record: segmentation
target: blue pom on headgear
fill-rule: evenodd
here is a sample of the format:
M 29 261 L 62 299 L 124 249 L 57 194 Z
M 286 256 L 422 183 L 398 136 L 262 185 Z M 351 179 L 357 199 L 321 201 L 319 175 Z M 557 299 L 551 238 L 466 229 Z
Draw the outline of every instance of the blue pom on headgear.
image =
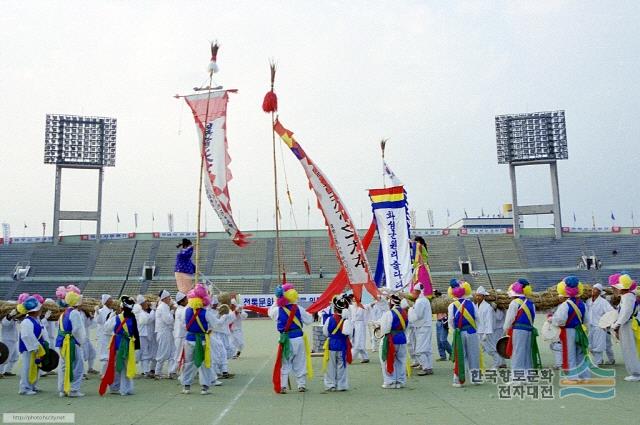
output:
M 278 298 L 280 298 L 284 296 L 283 286 L 279 285 L 275 288 L 275 296 Z
M 580 282 L 578 277 L 574 276 L 567 276 L 564 280 L 565 283 L 567 287 L 574 288 L 578 287 L 578 286 Z
M 39 303 L 37 299 L 33 297 L 28 297 L 23 303 L 24 308 L 28 311 L 33 309 L 36 308 Z
M 516 281 L 521 284 L 524 287 L 528 285 L 529 285 L 529 283 L 527 279 L 521 278 Z
M 460 286 L 460 283 L 458 279 L 454 278 L 452 279 L 451 279 L 449 284 L 451 288 L 456 288 Z

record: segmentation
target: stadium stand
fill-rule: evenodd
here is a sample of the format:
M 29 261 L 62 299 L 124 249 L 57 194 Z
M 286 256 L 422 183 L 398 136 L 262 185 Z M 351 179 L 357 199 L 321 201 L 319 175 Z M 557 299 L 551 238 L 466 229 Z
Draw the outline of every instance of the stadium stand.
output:
M 569 274 L 575 274 L 586 282 L 605 281 L 608 275 L 617 270 L 629 270 L 632 274 L 640 271 L 640 237 L 631 235 L 593 234 L 580 235 L 570 234 L 558 240 L 550 236 L 524 236 L 517 240 L 508 235 L 427 236 L 430 266 L 435 287 L 445 291 L 452 276 L 461 277 L 458 258 L 469 258 L 474 274 L 465 276 L 472 284 L 504 289 L 519 277 L 528 278 L 537 289 L 544 289 Z M 174 289 L 173 272 L 177 240 L 150 240 L 146 238 L 108 241 L 97 244 L 89 242 L 66 241 L 56 246 L 41 243 L 31 244 L 0 245 L 0 299 L 14 298 L 21 292 L 39 292 L 46 297 L 52 297 L 58 285 L 73 283 L 81 287 L 87 296 L 96 297 L 103 293 L 135 295 L 139 293 L 158 293 L 162 288 Z M 221 290 L 250 295 L 271 292 L 279 282 L 273 233 L 267 232 L 255 236 L 248 247 L 241 250 L 230 241 L 219 236 L 203 239 L 201 247 L 201 269 L 204 275 Z M 301 293 L 316 294 L 323 291 L 338 271 L 339 266 L 335 253 L 330 249 L 328 236 L 320 236 L 317 231 L 300 231 L 298 236 L 291 233 L 282 238 L 282 257 L 286 267 L 288 281 L 299 287 Z M 596 255 L 603 265 L 602 269 L 585 270 L 576 268 L 583 254 Z M 31 272 L 22 282 L 14 281 L 12 274 L 16 264 L 23 261 L 30 262 Z M 155 261 L 156 273 L 151 281 L 143 280 L 142 271 L 144 261 Z M 376 266 L 379 241 L 375 237 L 367 254 L 373 272 Z M 304 251 L 312 273 L 306 274 L 303 260 Z

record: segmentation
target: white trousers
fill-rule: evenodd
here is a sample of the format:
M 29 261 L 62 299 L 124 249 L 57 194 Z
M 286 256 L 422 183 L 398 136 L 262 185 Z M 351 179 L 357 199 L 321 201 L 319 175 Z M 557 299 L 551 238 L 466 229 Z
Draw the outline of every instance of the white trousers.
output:
M 415 359 L 423 370 L 431 369 L 433 368 L 432 347 L 432 326 L 423 326 L 421 327 L 413 328 L 413 330 L 415 341 Z
M 526 377 L 527 370 L 533 369 L 532 352 L 531 353 L 532 342 L 532 332 L 526 330 L 514 329 L 512 335 L 513 340 L 512 342 L 513 350 L 511 358 L 511 367 L 512 371 L 518 370 L 522 370 Z
M 169 373 L 177 373 L 177 369 L 183 352 L 183 348 L 185 340 L 185 337 L 174 337 L 174 344 L 173 359 L 170 365 Z
M 244 348 L 244 339 L 243 330 L 241 329 L 237 329 L 233 330 L 231 335 L 232 345 L 234 348 L 234 356 L 237 352 L 241 352 Z
M 196 341 L 186 341 L 184 345 L 185 355 L 185 360 L 183 372 L 181 378 L 181 382 L 183 386 L 191 385 L 193 381 L 193 377 L 196 370 L 195 364 L 193 362 L 193 354 Z M 204 361 L 198 369 L 199 375 L 199 381 L 200 385 L 209 387 L 212 384 L 211 369 L 206 367 Z M 202 343 L 203 348 L 204 350 L 204 337 Z
M 392 374 L 389 374 L 386 369 L 386 359 L 380 358 L 383 376 L 383 384 L 388 385 L 398 384 L 405 385 L 406 383 L 406 372 L 407 350 L 407 344 L 395 344 L 394 370 Z M 382 354 L 382 349 L 379 350 Z
M 30 364 L 31 352 L 25 351 L 26 352 L 20 353 L 21 367 L 20 379 L 19 384 L 19 392 L 24 392 L 35 391 L 36 387 L 39 377 L 39 373 L 37 374 L 36 381 L 32 384 L 28 383 L 29 370 Z
M 302 335 L 301 337 L 293 338 L 290 339 L 291 349 L 291 357 L 288 359 L 282 358 L 281 377 L 281 384 L 283 388 L 286 388 L 289 375 L 292 371 L 296 379 L 298 388 L 306 387 L 306 381 L 307 371 L 305 346 Z
M 349 386 L 348 381 L 347 365 L 343 359 L 343 351 L 329 351 L 329 358 L 326 371 L 324 377 L 324 385 L 326 390 L 333 388 L 337 390 L 347 390 Z
M 156 369 L 156 374 L 162 374 L 165 362 L 169 363 L 167 367 L 169 373 L 172 367 L 174 348 L 174 340 L 173 335 L 171 331 L 165 332 L 156 333 L 157 349 L 156 356 L 155 358 L 157 362 Z
M 82 346 L 83 354 L 84 358 L 88 365 L 88 369 L 94 369 L 94 364 L 96 356 L 96 351 L 94 346 L 88 337 Z
M 228 372 L 228 363 L 227 350 L 225 344 L 226 335 L 226 334 L 218 332 L 214 332 L 211 336 L 212 364 L 213 371 L 216 375 L 220 375 L 224 373 Z
M 496 369 L 497 368 L 504 364 L 504 360 L 498 353 L 496 349 L 496 344 L 494 341 L 493 333 L 491 334 L 486 334 L 486 336 L 482 342 L 482 347 L 485 355 L 491 356 L 493 360 L 492 368 Z M 486 359 L 485 364 L 486 366 Z
M 623 358 L 628 375 L 640 376 L 640 361 L 637 355 L 635 338 L 633 330 L 631 326 L 632 322 L 631 320 L 621 326 L 619 330 L 620 341 Z
M 134 392 L 134 384 L 133 379 L 129 379 L 126 375 L 127 371 L 127 363 L 125 360 L 124 366 L 121 372 L 115 372 L 114 382 L 110 386 L 110 390 L 119 392 L 122 395 L 132 395 Z

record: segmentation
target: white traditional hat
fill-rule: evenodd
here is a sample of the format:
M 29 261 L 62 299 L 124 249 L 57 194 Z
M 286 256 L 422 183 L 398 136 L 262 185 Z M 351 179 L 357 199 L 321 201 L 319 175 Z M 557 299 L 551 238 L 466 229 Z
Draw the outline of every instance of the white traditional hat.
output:
M 136 302 L 137 304 L 141 304 L 145 302 L 145 297 L 142 295 L 140 294 L 136 296 Z
M 478 295 L 481 295 L 485 296 L 489 295 L 488 291 L 482 286 L 479 286 L 476 291 L 477 296 Z
M 604 292 L 604 288 L 603 287 L 600 283 L 595 283 L 597 284 L 593 285 L 593 289 L 597 289 L 601 291 L 599 292 Z
M 171 296 L 169 292 L 163 289 L 160 293 L 159 295 L 159 299 L 162 300 L 166 298 Z
M 182 301 L 186 296 L 185 294 L 181 292 L 177 292 L 175 297 L 175 301 L 178 302 Z
M 112 298 L 111 295 L 107 294 L 102 294 L 101 297 L 101 301 L 103 305 L 106 304 L 107 301 Z

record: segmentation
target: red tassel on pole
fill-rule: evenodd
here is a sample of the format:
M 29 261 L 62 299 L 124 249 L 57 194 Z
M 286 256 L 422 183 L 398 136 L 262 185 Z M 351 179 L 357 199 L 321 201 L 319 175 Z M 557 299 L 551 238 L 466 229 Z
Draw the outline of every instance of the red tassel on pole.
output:
M 275 62 L 271 61 L 270 63 L 271 83 L 271 89 L 265 96 L 263 102 L 262 108 L 264 112 L 269 113 L 276 112 L 278 107 L 277 101 L 277 97 L 274 91 L 274 84 L 276 72 L 276 66 Z
M 265 95 L 262 106 L 263 111 L 267 113 L 276 112 L 278 107 L 276 94 L 272 91 L 270 91 Z

